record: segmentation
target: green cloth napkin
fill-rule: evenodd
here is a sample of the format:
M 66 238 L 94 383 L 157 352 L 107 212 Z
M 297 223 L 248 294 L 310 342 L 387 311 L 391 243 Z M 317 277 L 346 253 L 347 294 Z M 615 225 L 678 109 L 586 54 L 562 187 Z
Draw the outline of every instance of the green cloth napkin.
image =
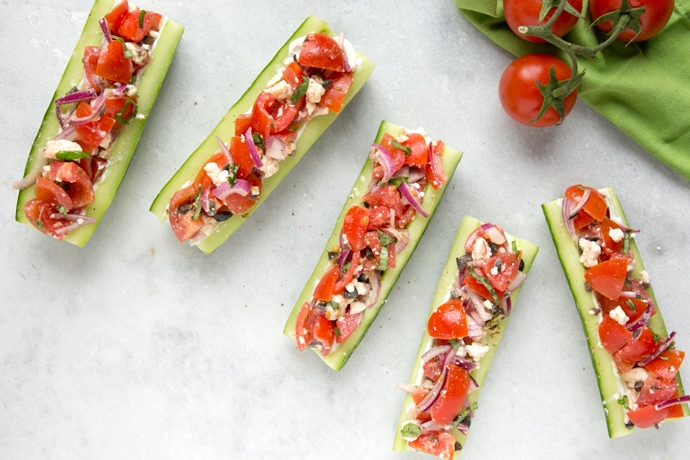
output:
M 578 96 L 612 122 L 654 156 L 690 180 L 690 0 L 676 0 L 674 12 L 665 28 L 656 36 L 644 42 L 628 45 L 618 41 L 606 48 L 593 59 L 578 58 L 578 67 L 587 71 L 579 89 Z M 518 38 L 508 27 L 503 16 L 503 0 L 455 0 L 456 6 L 467 19 L 494 42 L 516 56 L 537 52 L 558 53 L 568 62 L 567 57 L 550 44 L 534 44 Z M 575 28 L 564 38 L 572 42 L 587 46 L 596 45 L 604 36 L 594 29 L 590 29 L 590 21 L 579 20 Z

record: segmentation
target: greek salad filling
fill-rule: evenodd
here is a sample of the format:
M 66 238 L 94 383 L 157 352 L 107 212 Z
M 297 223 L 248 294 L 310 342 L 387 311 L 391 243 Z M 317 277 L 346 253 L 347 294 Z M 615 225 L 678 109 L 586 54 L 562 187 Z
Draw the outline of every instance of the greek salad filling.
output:
M 477 407 L 473 392 L 480 388 L 473 374 L 481 367 L 482 359 L 490 350 L 489 338 L 500 333 L 499 324 L 511 314 L 511 293 L 521 286 L 527 276 L 523 271 L 522 251 L 517 247 L 517 242 L 496 225 L 484 223 L 471 233 L 464 244 L 464 254 L 456 258 L 458 269 L 454 284 L 443 303 L 434 309 L 428 318 L 426 351 L 421 357 L 416 383 L 399 384 L 399 388 L 411 395 L 412 403 L 406 408 L 407 420 L 401 424 L 400 434 L 410 448 L 437 456 L 442 459 L 452 459 L 456 450 L 460 450 L 463 446 L 456 440 L 455 431 L 467 437 L 472 417 Z
M 278 172 L 281 162 L 295 153 L 296 143 L 309 121 L 331 112 L 340 113 L 358 65 L 353 46 L 342 35 L 334 37 L 323 33 L 312 32 L 290 43 L 288 57 L 248 112 L 238 116 L 234 123 L 234 135 L 228 142 L 216 137 L 220 149 L 207 160 L 192 183 L 188 182 L 172 196 L 167 209 L 168 220 L 179 242 L 187 241 L 194 246 L 214 232 L 219 223 L 225 221 L 234 215 L 246 213 L 257 203 L 262 192 L 263 180 Z
M 112 146 L 119 132 L 135 118 L 146 116 L 137 112 L 137 88 L 143 71 L 151 59 L 157 39 L 166 21 L 160 14 L 140 9 L 123 0 L 99 21 L 103 35 L 101 46 L 87 46 L 83 52 L 83 78 L 63 96 L 55 100 L 55 114 L 60 126 L 58 134 L 47 142 L 27 176 L 13 184 L 14 189 L 22 190 L 34 186 L 36 196 L 24 205 L 25 216 L 38 230 L 59 240 L 78 228 L 95 223 L 96 219 L 85 214 L 84 207 L 94 202 L 97 185 L 107 172 Z
M 424 219 L 430 215 L 421 205 L 427 186 L 438 190 L 448 179 L 440 161 L 444 145 L 442 141 L 431 141 L 420 128 L 414 131 L 405 131 L 397 138 L 386 132 L 379 143 L 371 145 L 369 153 L 373 166 L 366 193 L 362 197 L 362 203 L 353 205 L 347 210 L 339 235 L 339 243 L 328 252 L 330 263 L 314 288 L 311 300 L 304 303 L 298 313 L 295 326 L 295 339 L 300 352 L 311 346 L 325 356 L 337 349 L 361 323 L 366 310 L 377 305 L 381 288 L 381 276 L 388 270 L 396 267 L 396 258 L 410 243 L 409 225 L 418 214 Z
M 650 280 L 646 270 L 634 275 L 635 255 L 630 249 L 630 240 L 640 231 L 626 227 L 608 204 L 605 192 L 581 185 L 573 185 L 567 189 L 560 203 L 564 224 L 581 251 L 580 263 L 585 267 L 586 288 L 593 294 L 594 306 L 589 313 L 598 317 L 599 346 L 606 350 L 612 357 L 619 386 L 618 403 L 625 408 L 626 426 L 642 428 L 657 426 L 666 419 L 683 417 L 681 404 L 690 402 L 690 396 L 679 396 L 677 374 L 685 353 L 675 348 L 675 331 L 664 337 L 649 327 L 649 321 L 658 311 L 648 291 Z

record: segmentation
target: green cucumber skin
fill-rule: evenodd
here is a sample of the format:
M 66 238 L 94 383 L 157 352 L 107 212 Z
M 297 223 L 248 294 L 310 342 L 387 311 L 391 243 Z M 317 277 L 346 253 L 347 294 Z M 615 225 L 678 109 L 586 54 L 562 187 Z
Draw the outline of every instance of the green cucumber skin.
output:
M 344 366 L 364 336 L 378 314 L 386 299 L 416 247 L 434 214 L 462 156 L 462 153 L 446 146 L 442 152 L 443 168 L 449 178 L 442 187 L 436 190 L 429 186 L 425 189 L 423 207 L 429 214 L 428 218 L 417 216 L 408 226 L 410 241 L 408 245 L 396 258 L 396 267 L 385 271 L 381 277 L 381 290 L 378 302 L 372 307 L 366 310 L 361 323 L 345 341 L 338 345 L 337 349 L 324 357 L 315 349 L 316 354 L 331 368 L 338 371 Z M 373 168 L 373 161 L 368 157 L 343 207 L 334 227 L 333 232 L 327 242 L 324 250 L 310 278 L 297 300 L 284 328 L 284 334 L 294 340 L 297 314 L 304 303 L 310 301 L 314 287 L 329 266 L 328 250 L 338 244 L 339 232 L 348 209 L 355 204 L 361 204 L 361 197 L 365 194 Z M 379 143 L 385 133 L 397 136 L 403 133 L 404 128 L 383 120 L 379 128 L 375 141 Z
M 147 116 L 142 119 L 136 119 L 120 131 L 112 147 L 109 163 L 103 178 L 99 181 L 95 190 L 95 201 L 84 208 L 86 215 L 96 218 L 96 223 L 82 227 L 68 234 L 64 240 L 82 248 L 92 236 L 102 217 L 112 202 L 123 179 L 136 149 L 140 137 L 173 58 L 175 51 L 184 31 L 182 26 L 166 18 L 164 26 L 158 38 L 151 60 L 143 72 L 138 89 L 138 112 Z M 82 57 L 86 46 L 100 46 L 102 38 L 102 32 L 98 21 L 110 11 L 119 0 L 96 0 L 90 12 L 82 32 L 46 112 L 31 149 L 24 172 L 25 176 L 32 168 L 43 146 L 58 133 L 59 126 L 54 109 L 54 100 L 64 95 L 81 80 L 83 73 Z M 24 214 L 23 208 L 26 203 L 35 197 L 33 186 L 19 192 L 14 220 L 33 227 Z
M 632 433 L 634 429 L 626 428 L 624 420 L 625 412 L 624 407 L 617 402 L 619 391 L 618 381 L 613 360 L 609 353 L 599 345 L 598 330 L 598 317 L 588 312 L 595 306 L 592 293 L 585 290 L 584 267 L 579 261 L 579 248 L 568 232 L 563 222 L 561 210 L 557 199 L 542 205 L 558 255 L 576 303 L 586 337 L 596 375 L 607 424 L 609 437 L 614 438 Z M 652 288 L 647 289 L 657 307 L 657 312 L 650 320 L 648 325 L 655 332 L 665 337 L 668 334 Z M 600 190 L 607 196 L 607 201 L 626 226 L 628 225 L 620 202 L 613 188 Z M 645 269 L 634 238 L 630 238 L 630 248 L 636 258 L 632 276 L 637 276 Z M 685 394 L 679 373 L 677 375 L 679 395 Z M 690 413 L 685 404 L 682 408 L 686 417 Z
M 438 306 L 445 302 L 457 279 L 458 273 L 456 258 L 465 254 L 464 245 L 469 235 L 477 228 L 482 225 L 481 221 L 469 216 L 464 216 L 457 233 L 446 264 L 440 277 L 429 314 L 433 312 Z M 479 368 L 470 373 L 477 383 L 479 387 L 468 395 L 469 404 L 473 404 L 478 401 L 481 389 L 499 344 L 508 321 L 507 316 L 498 324 L 497 333 L 488 337 L 486 342 L 490 349 L 481 360 Z M 399 422 L 397 426 L 393 447 L 394 451 L 414 450 L 408 447 L 407 441 L 403 439 L 400 431 L 403 425 L 409 418 L 407 414 L 407 408 L 414 404 L 411 396 L 406 394 Z M 522 250 L 522 259 L 524 263 L 524 273 L 528 273 L 535 259 L 539 249 L 536 245 L 525 240 L 515 238 L 518 248 Z M 421 367 L 422 356 L 426 350 L 426 346 L 430 339 L 425 326 L 418 352 L 413 365 L 409 383 L 414 384 L 417 380 Z M 454 434 L 457 442 L 464 446 L 467 437 L 455 430 Z M 518 295 L 522 286 L 511 294 L 512 303 L 514 312 Z M 462 450 L 457 450 L 454 458 L 458 458 Z
M 158 194 L 149 210 L 164 222 L 166 218 L 166 210 L 172 196 L 186 182 L 194 179 L 209 157 L 219 150 L 215 136 L 227 142 L 234 134 L 234 123 L 237 116 L 250 110 L 259 94 L 265 89 L 268 82 L 282 65 L 287 55 L 289 44 L 295 39 L 313 31 L 334 35 L 327 23 L 315 15 L 311 15 L 305 20 L 285 43 L 242 96 L 230 109 L 204 141 L 188 158 Z M 233 216 L 225 222 L 219 224 L 212 234 L 196 246 L 205 253 L 209 254 L 219 247 L 226 239 L 234 233 L 271 193 L 282 180 L 304 156 L 311 146 L 339 115 L 332 112 L 326 115 L 318 117 L 308 123 L 297 142 L 295 153 L 280 163 L 280 168 L 276 174 L 264 180 L 262 192 L 256 205 L 244 214 Z M 356 54 L 361 63 L 356 71 L 341 112 L 363 86 L 373 71 L 375 66 L 371 60 L 361 53 Z

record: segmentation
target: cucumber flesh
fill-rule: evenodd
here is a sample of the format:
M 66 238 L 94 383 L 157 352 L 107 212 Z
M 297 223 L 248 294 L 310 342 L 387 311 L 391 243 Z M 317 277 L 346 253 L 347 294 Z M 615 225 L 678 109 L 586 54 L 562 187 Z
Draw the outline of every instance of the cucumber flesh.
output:
M 266 88 L 268 82 L 283 65 L 284 60 L 288 55 L 288 47 L 292 41 L 313 31 L 334 35 L 327 23 L 315 15 L 311 15 L 304 21 L 280 49 L 238 101 L 232 106 L 207 137 L 189 157 L 158 194 L 149 210 L 162 221 L 167 220 L 167 207 L 171 198 L 186 182 L 194 179 L 199 171 L 210 157 L 219 150 L 216 136 L 225 141 L 234 136 L 234 124 L 238 115 L 248 112 L 261 92 Z M 235 232 L 271 193 L 281 181 L 303 157 L 311 146 L 339 115 L 332 112 L 309 121 L 296 143 L 296 151 L 281 162 L 278 172 L 264 180 L 262 192 L 256 204 L 245 213 L 233 216 L 224 222 L 218 224 L 213 233 L 199 243 L 197 247 L 208 255 L 219 247 L 227 238 Z M 373 71 L 375 66 L 363 53 L 357 53 L 358 66 L 355 72 L 353 81 L 343 105 L 343 109 L 363 86 Z
M 563 222 L 560 200 L 557 199 L 542 205 L 543 212 L 548 223 L 555 246 L 581 318 L 597 380 L 606 419 L 609 437 L 613 438 L 631 434 L 635 430 L 626 425 L 625 407 L 617 402 L 621 396 L 620 378 L 611 355 L 599 343 L 598 329 L 600 316 L 589 313 L 596 306 L 592 293 L 585 289 L 585 268 L 580 261 L 580 253 L 578 245 L 568 232 Z M 617 214 L 623 224 L 628 225 L 620 202 L 613 188 L 608 188 L 601 190 L 612 211 Z M 665 338 L 668 334 L 651 287 L 647 289 L 657 307 L 657 313 L 649 320 L 648 327 Z M 644 269 L 640 254 L 634 238 L 630 238 L 630 248 L 634 255 L 635 261 L 633 276 L 637 278 Z M 679 395 L 685 395 L 679 373 L 677 375 Z M 682 407 L 686 417 L 690 413 L 686 404 Z
M 67 235 L 64 240 L 83 248 L 91 237 L 105 212 L 112 202 L 128 168 L 147 120 L 150 115 L 156 98 L 164 80 L 183 32 L 184 28 L 168 18 L 164 18 L 150 61 L 142 73 L 137 92 L 138 100 L 138 113 L 145 115 L 144 118 L 136 118 L 121 130 L 113 143 L 106 171 L 95 187 L 95 201 L 84 208 L 86 215 L 96 219 L 95 223 L 81 227 Z M 31 171 L 42 149 L 50 139 L 54 138 L 59 132 L 59 124 L 55 115 L 54 100 L 65 95 L 68 91 L 81 81 L 83 73 L 82 57 L 86 46 L 100 46 L 103 34 L 98 21 L 108 13 L 119 0 L 96 0 L 61 79 L 49 104 L 27 160 L 24 175 Z M 15 220 L 32 227 L 23 210 L 25 204 L 35 197 L 34 185 L 19 192 L 15 214 Z
M 469 235 L 483 223 L 471 216 L 465 216 L 462 221 L 458 230 L 446 264 L 442 272 L 432 304 L 430 314 L 440 305 L 447 301 L 452 290 L 458 278 L 458 269 L 456 259 L 465 254 L 464 245 Z M 505 317 L 498 323 L 494 334 L 488 334 L 485 341 L 489 349 L 480 361 L 479 367 L 469 373 L 478 385 L 478 388 L 468 394 L 467 399 L 470 406 L 477 403 L 483 383 L 487 375 L 491 363 L 501 340 L 509 317 Z M 393 447 L 395 451 L 414 450 L 408 447 L 408 442 L 401 436 L 401 430 L 404 424 L 409 421 L 408 410 L 414 404 L 411 395 L 407 394 L 404 400 L 403 407 L 396 431 Z M 409 382 L 412 386 L 417 383 L 423 373 L 422 366 L 422 355 L 427 351 L 432 339 L 427 332 L 425 326 L 418 352 L 413 365 Z M 539 247 L 523 239 L 513 237 L 522 253 L 524 264 L 523 272 L 528 273 L 538 252 Z M 455 441 L 463 446 L 467 437 L 459 431 L 454 430 Z M 517 298 L 521 287 L 510 294 L 514 313 Z M 455 456 L 459 456 L 461 450 L 457 450 Z
M 427 185 L 422 206 L 429 214 L 428 219 L 418 215 L 408 226 L 410 241 L 404 250 L 396 255 L 396 267 L 385 270 L 381 277 L 381 290 L 378 301 L 375 305 L 367 309 L 360 324 L 349 337 L 326 356 L 322 356 L 318 351 L 316 353 L 328 366 L 337 371 L 343 367 L 361 341 L 385 302 L 387 297 L 423 235 L 443 195 L 462 156 L 461 152 L 446 146 L 442 153 L 443 168 L 448 178 L 444 185 L 437 190 Z M 297 315 L 302 305 L 311 300 L 314 287 L 329 267 L 328 251 L 339 243 L 339 231 L 342 227 L 345 215 L 351 206 L 362 203 L 361 197 L 365 194 L 372 175 L 373 161 L 368 157 L 344 205 L 322 254 L 310 278 L 297 300 L 284 328 L 284 334 L 294 340 Z M 386 132 L 397 138 L 404 132 L 404 128 L 384 120 L 380 126 L 374 143 L 378 143 Z

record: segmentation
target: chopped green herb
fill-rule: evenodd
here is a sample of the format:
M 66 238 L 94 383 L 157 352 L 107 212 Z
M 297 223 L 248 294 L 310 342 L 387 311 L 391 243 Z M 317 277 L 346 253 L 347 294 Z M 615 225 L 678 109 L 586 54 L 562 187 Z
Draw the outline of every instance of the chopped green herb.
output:
M 623 406 L 627 409 L 629 409 L 629 405 L 628 398 L 627 396 L 623 396 L 617 400 L 618 404 Z
M 137 106 L 135 102 L 131 99 L 127 98 L 124 103 L 122 107 L 115 116 L 115 119 L 122 124 L 125 125 L 129 124 L 137 115 Z M 132 107 L 132 112 L 129 117 L 125 119 L 124 114 L 129 107 Z
M 512 250 L 513 252 L 517 254 L 519 253 L 519 249 L 515 240 L 512 240 L 511 244 Z
M 332 307 L 334 309 L 339 309 L 340 306 L 339 303 L 336 302 L 331 300 L 331 301 L 328 302 L 328 305 Z
M 417 423 L 411 422 L 404 425 L 401 430 L 401 434 L 405 439 L 418 438 L 422 433 L 421 428 Z
M 228 181 L 231 187 L 235 185 L 236 183 L 237 177 L 238 165 L 236 164 L 231 164 L 227 166 L 228 173 Z
M 657 333 L 653 332 L 653 336 L 655 343 L 659 343 L 661 341 L 661 337 Z
M 468 274 L 477 280 L 488 290 L 492 297 L 492 298 L 497 305 L 500 301 L 495 290 L 491 285 L 488 278 L 478 275 L 474 270 L 475 269 L 470 269 Z
M 124 55 L 125 59 L 131 59 L 134 55 L 132 51 L 125 47 L 124 50 Z
M 459 348 L 461 344 L 459 340 L 455 339 L 451 339 L 450 341 L 449 339 L 449 343 L 454 350 L 457 351 Z
M 376 269 L 380 271 L 384 271 L 389 268 L 388 267 L 388 251 L 387 247 L 383 246 L 382 247 L 380 251 L 379 264 L 378 268 Z
M 309 85 L 309 78 L 303 75 L 303 82 L 295 88 L 291 97 L 291 102 L 295 103 L 301 99 L 306 93 Z
M 405 146 L 394 140 L 392 142 L 393 147 L 394 147 L 397 149 L 404 151 L 406 156 L 408 156 L 412 154 L 412 152 L 410 148 Z
M 636 311 L 636 307 L 634 302 L 630 299 L 629 298 L 626 302 L 626 303 L 632 311 Z
M 90 158 L 90 156 L 87 152 L 79 151 L 58 151 L 55 156 L 59 160 L 65 160 L 69 161 L 78 160 L 85 158 Z
M 622 252 L 626 254 L 629 252 L 629 245 L 631 236 L 631 232 L 628 230 L 626 230 L 624 239 L 624 243 L 623 247 Z
M 69 212 L 65 207 L 59 205 L 57 206 L 56 207 L 57 211 L 62 214 L 66 216 Z
M 348 262 L 344 264 L 343 265 L 341 268 L 341 273 L 346 273 L 349 268 L 351 264 L 351 262 Z
M 335 336 L 341 336 L 342 334 L 340 329 L 338 328 L 334 328 L 334 332 Z
M 385 247 L 397 241 L 395 238 L 385 233 L 378 229 L 377 228 L 377 232 L 379 240 L 382 246 Z
M 658 359 L 665 361 L 669 360 L 669 357 L 665 356 L 659 356 Z
M 260 150 L 265 150 L 265 145 L 263 136 L 259 133 L 255 131 L 252 135 L 252 138 L 256 147 L 262 149 Z
M 455 426 L 457 427 L 457 423 L 462 422 L 470 413 L 471 412 L 477 410 L 478 406 L 479 405 L 475 402 L 469 406 L 464 408 L 463 409 L 455 418 L 454 420 L 456 424 Z
M 138 24 L 139 28 L 142 29 L 144 28 L 144 20 L 146 15 L 146 11 L 145 10 L 141 10 L 139 15 Z

